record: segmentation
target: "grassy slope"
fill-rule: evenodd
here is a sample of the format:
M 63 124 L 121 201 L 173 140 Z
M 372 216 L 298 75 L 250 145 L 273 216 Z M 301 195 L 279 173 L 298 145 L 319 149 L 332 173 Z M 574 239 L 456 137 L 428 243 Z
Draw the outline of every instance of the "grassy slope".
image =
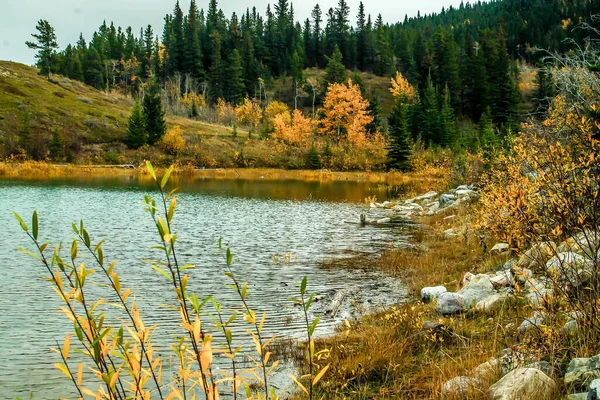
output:
M 8 154 L 2 143 L 11 142 L 13 150 L 19 142 L 19 133 L 27 126 L 31 135 L 48 144 L 52 131 L 58 129 L 67 147 L 75 157 L 73 162 L 83 164 L 104 164 L 139 163 L 146 159 L 151 159 L 157 164 L 165 165 L 174 162 L 208 168 L 217 167 L 250 166 L 269 168 L 303 168 L 306 149 L 258 139 L 256 133 L 250 140 L 246 130 L 237 128 L 237 137 L 233 137 L 231 127 L 207 123 L 170 115 L 167 116 L 167 126 L 181 125 L 186 141 L 186 148 L 176 158 L 163 152 L 158 148 L 143 148 L 137 151 L 128 150 L 123 143 L 126 133 L 127 121 L 132 105 L 132 100 L 121 95 L 99 91 L 82 83 L 56 75 L 49 81 L 38 73 L 37 69 L 18 63 L 0 61 L 0 159 Z M 369 170 L 385 160 L 383 153 L 374 156 L 367 151 L 349 152 L 342 147 L 334 149 L 334 168 L 344 170 Z M 374 87 L 373 81 L 377 81 L 377 90 L 386 85 L 387 79 L 364 75 L 364 82 Z M 242 163 L 234 161 L 236 153 L 242 153 L 247 162 Z M 324 145 L 324 141 L 319 139 L 316 144 L 320 150 Z M 307 71 L 309 75 L 322 74 L 322 71 Z M 277 81 L 274 86 L 286 87 L 284 83 Z

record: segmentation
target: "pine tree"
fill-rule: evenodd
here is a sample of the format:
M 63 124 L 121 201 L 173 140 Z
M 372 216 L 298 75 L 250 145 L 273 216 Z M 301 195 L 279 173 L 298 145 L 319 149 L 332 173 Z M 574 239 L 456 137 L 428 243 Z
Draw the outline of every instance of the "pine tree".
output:
M 144 116 L 144 112 L 140 104 L 136 102 L 133 108 L 130 116 L 128 122 L 127 136 L 125 141 L 128 147 L 132 149 L 136 149 L 142 146 L 148 142 L 148 133 L 146 129 L 146 124 Z
M 148 134 L 148 143 L 152 145 L 158 142 L 164 135 L 166 131 L 165 112 L 164 112 L 161 100 L 160 89 L 157 82 L 153 80 L 144 95 L 143 102 L 143 118 L 144 116 L 146 130 Z
M 228 101 L 235 105 L 241 104 L 244 98 L 245 88 L 243 74 L 243 67 L 241 63 L 241 58 L 238 50 L 234 49 L 229 58 L 229 66 L 227 76 L 227 97 Z
M 409 105 L 397 99 L 388 119 L 389 142 L 388 151 L 388 160 L 386 163 L 387 168 L 400 171 L 406 171 L 410 169 L 409 159 L 412 152 L 408 122 L 408 111 Z
M 357 17 L 357 24 L 356 28 L 357 42 L 356 46 L 357 50 L 357 66 L 359 70 L 364 71 L 366 64 L 366 18 L 364 6 L 362 0 L 359 5 L 359 9 Z
M 497 136 L 496 136 L 492 119 L 492 113 L 489 107 L 482 115 L 478 125 L 478 130 L 479 144 L 486 149 L 493 147 L 497 141 Z
M 437 92 L 433 85 L 431 79 L 427 79 L 427 84 L 420 107 L 419 129 L 421 136 L 421 138 L 426 145 L 433 144 L 439 144 L 440 123 L 439 104 Z
M 313 20 L 313 40 L 314 44 L 315 60 L 316 64 L 319 68 L 323 68 L 325 65 L 325 59 L 324 57 L 321 26 L 322 20 L 322 12 L 318 3 L 312 11 L 311 16 Z
M 450 93 L 448 86 L 446 85 L 444 92 L 442 106 L 440 114 L 440 132 L 438 142 L 438 144 L 444 147 L 447 147 L 454 143 L 457 138 L 458 134 L 457 122 L 455 117 L 454 110 L 451 104 Z
M 389 39 L 383 25 L 383 22 L 381 14 L 379 14 L 376 24 L 377 37 L 376 46 L 376 62 L 375 71 L 377 75 L 382 76 L 388 75 L 391 71 L 393 60 L 393 53 Z
M 333 54 L 332 58 L 326 57 L 328 62 L 326 69 L 325 82 L 325 87 L 333 83 L 346 83 L 347 77 L 346 68 L 343 63 L 342 58 L 343 57 L 341 52 L 336 44 Z
M 60 134 L 58 128 L 55 128 L 52 133 L 51 139 L 49 145 L 49 157 L 55 161 L 59 161 L 63 159 L 65 155 L 64 143 Z
M 30 49 L 38 50 L 36 56 L 37 62 L 37 66 L 40 70 L 40 74 L 46 75 L 48 80 L 50 80 L 50 75 L 54 67 L 55 50 L 58 46 L 54 29 L 47 20 L 39 20 L 36 26 L 36 30 L 40 33 L 36 34 L 31 34 L 32 37 L 36 39 L 36 42 L 27 41 L 26 44 Z
M 184 70 L 198 80 L 202 80 L 204 77 L 204 70 L 202 60 L 202 55 L 200 39 L 199 24 L 199 12 L 197 8 L 195 0 L 191 0 L 190 7 L 185 26 L 184 39 L 185 37 L 184 48 Z
M 223 84 L 224 66 L 221 57 L 221 41 L 219 32 L 215 31 L 212 35 L 211 40 L 211 47 L 212 51 L 211 58 L 211 64 L 209 78 L 209 87 L 211 96 L 210 97 L 212 102 L 216 102 L 218 99 L 223 97 Z
M 310 149 L 307 153 L 305 157 L 305 168 L 309 170 L 316 170 L 321 168 L 321 162 L 318 151 L 313 143 Z

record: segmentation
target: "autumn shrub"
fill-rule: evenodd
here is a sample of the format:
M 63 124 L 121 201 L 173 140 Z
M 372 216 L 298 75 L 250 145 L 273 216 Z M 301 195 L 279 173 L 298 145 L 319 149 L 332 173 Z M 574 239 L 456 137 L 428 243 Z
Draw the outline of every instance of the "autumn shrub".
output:
M 175 125 L 168 130 L 165 135 L 161 140 L 161 146 L 165 152 L 170 153 L 168 154 L 176 155 L 184 149 L 186 143 L 182 133 L 181 127 L 179 125 Z
M 153 335 L 158 327 L 145 324 L 138 303 L 138 294 L 121 284 L 116 263 L 106 260 L 102 240 L 94 242 L 83 222 L 71 224 L 75 238 L 68 246 L 58 245 L 52 249 L 50 243 L 42 243 L 39 238 L 39 223 L 37 211 L 33 212 L 30 225 L 26 224 L 20 216 L 14 213 L 16 219 L 33 244 L 33 251 L 20 249 L 42 265 L 48 275 L 47 279 L 62 303 L 61 310 L 74 331 L 53 349 L 58 355 L 55 367 L 71 381 L 80 399 L 89 396 L 98 399 L 202 398 L 215 400 L 228 392 L 234 399 L 242 398 L 239 392 L 244 386 L 246 399 L 278 399 L 271 376 L 278 363 L 270 349 L 276 336 L 267 336 L 264 329 L 267 313 L 258 313 L 250 304 L 251 291 L 247 282 L 240 281 L 237 277 L 233 253 L 219 245 L 223 258 L 224 277 L 230 283 L 226 286 L 238 296 L 237 310 L 224 309 L 213 294 L 189 292 L 188 287 L 189 275 L 185 272 L 196 266 L 182 263 L 174 225 L 177 202 L 175 190 L 167 193 L 166 189 L 173 166 L 159 180 L 151 164 L 147 162 L 148 173 L 157 186 L 158 196 L 144 195 L 144 207 L 157 230 L 159 245 L 154 247 L 162 256 L 147 262 L 162 278 L 176 300 L 172 315 L 180 321 L 181 332 L 174 334 L 171 357 L 153 345 Z M 330 367 L 318 360 L 313 337 L 320 318 L 311 318 L 310 308 L 315 296 L 308 291 L 308 280 L 305 276 L 297 285 L 299 296 L 291 301 L 302 308 L 306 331 L 305 356 L 308 373 L 299 377 L 289 375 L 293 382 L 312 400 L 314 388 Z M 232 327 L 238 320 L 246 329 L 254 346 L 252 351 L 245 351 L 233 340 Z M 113 317 L 106 314 L 102 305 L 109 299 L 121 315 Z M 85 357 L 85 361 L 73 361 L 70 344 Z M 229 361 L 229 366 L 216 365 L 214 361 L 217 354 Z M 223 334 L 222 343 L 215 341 L 216 332 Z M 252 366 L 241 368 L 243 362 L 250 362 Z
M 595 136 L 600 126 L 596 117 L 600 96 L 600 78 L 588 70 L 588 56 L 598 57 L 598 51 L 588 46 L 583 54 L 576 53 L 553 58 L 556 66 L 549 69 L 557 85 L 558 95 L 552 100 L 548 113 L 542 121 L 531 120 L 523 125 L 521 134 L 514 140 L 510 151 L 498 158 L 492 171 L 486 177 L 482 194 L 480 225 L 509 243 L 513 249 L 523 252 L 521 266 L 528 267 L 543 275 L 553 284 L 553 294 L 539 306 L 551 316 L 579 314 L 580 337 L 585 337 L 587 345 L 597 348 L 600 319 L 597 307 L 600 302 L 599 252 L 600 248 L 600 194 L 600 162 L 598 158 L 600 143 Z M 547 349 L 560 336 L 549 334 L 542 348 Z

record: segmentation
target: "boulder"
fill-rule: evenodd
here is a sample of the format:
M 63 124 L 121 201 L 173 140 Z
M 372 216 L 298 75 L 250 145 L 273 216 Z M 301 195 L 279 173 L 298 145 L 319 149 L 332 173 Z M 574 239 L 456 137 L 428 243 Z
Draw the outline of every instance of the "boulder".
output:
M 536 244 L 524 253 L 518 261 L 518 265 L 523 268 L 539 268 L 543 267 L 550 258 L 555 254 L 554 250 L 556 247 L 555 243 L 551 241 Z
M 475 275 L 469 272 L 466 272 L 463 276 L 459 282 L 458 286 L 458 290 L 459 290 L 465 287 L 471 280 Z
M 546 374 L 546 375 L 551 376 L 555 373 L 550 363 L 546 361 L 538 361 L 525 365 L 524 368 L 535 368 L 540 370 Z
M 411 202 L 414 202 L 426 200 L 430 200 L 438 196 L 438 193 L 433 191 L 431 191 L 427 193 L 418 197 L 414 198 Z
M 515 281 L 523 285 L 530 279 L 533 277 L 533 271 L 527 268 L 523 268 L 518 266 L 519 265 L 514 265 L 514 267 L 511 271 L 513 274 Z
M 509 297 L 509 293 L 495 293 L 476 303 L 475 309 L 480 312 L 493 312 L 501 308 Z
M 561 329 L 561 331 L 565 334 L 569 335 L 573 335 L 577 333 L 579 328 L 579 326 L 577 320 L 570 320 L 565 323 Z
M 554 293 L 553 289 L 549 289 L 544 287 L 535 287 L 531 288 L 529 292 L 525 297 L 529 304 L 535 308 L 539 306 L 545 302 L 547 303 Z
M 440 294 L 437 300 L 437 310 L 440 314 L 445 315 L 453 315 L 461 313 L 465 311 L 465 299 L 461 294 L 449 292 Z
M 585 388 L 588 383 L 600 377 L 600 355 L 597 355 L 591 358 L 575 358 L 570 362 L 564 377 L 565 386 L 574 386 L 578 388 Z
M 391 222 L 391 218 L 381 218 L 376 221 L 377 224 L 386 224 Z
M 593 271 L 593 262 L 578 254 L 573 252 L 563 252 L 552 258 L 546 263 L 546 270 L 550 276 L 556 279 L 557 283 L 574 287 L 578 287 L 588 281 Z
M 451 204 L 456 200 L 456 196 L 453 196 L 455 195 L 445 193 L 440 196 L 438 200 L 440 205 L 440 208 L 444 208 L 449 206 Z
M 506 287 L 510 287 L 514 286 L 514 278 L 512 272 L 509 270 L 502 270 L 497 272 L 495 276 L 490 279 L 490 280 L 495 289 Z
M 457 292 L 462 295 L 464 299 L 466 308 L 469 308 L 473 306 L 478 302 L 496 293 L 492 284 L 489 276 L 485 274 L 479 274 L 473 276 L 470 280 L 467 285 Z
M 504 264 L 499 265 L 496 269 L 496 271 L 511 271 L 511 274 L 513 270 L 515 265 L 517 264 L 518 260 L 514 258 L 512 258 L 504 263 Z
M 470 377 L 462 376 L 458 376 L 444 383 L 441 389 L 441 392 L 443 396 L 459 395 L 464 396 L 468 395 L 470 391 L 472 393 L 483 385 L 480 379 Z
M 507 253 L 511 250 L 510 249 L 509 244 L 505 243 L 496 243 L 498 244 L 494 245 L 490 251 L 490 254 L 495 255 Z
M 422 326 L 422 330 L 425 331 L 429 333 L 434 333 L 439 334 L 440 332 L 441 334 L 444 329 L 444 325 L 438 322 L 428 321 L 424 321 Z
M 444 236 L 448 238 L 454 238 L 459 236 L 459 234 L 452 228 L 450 228 L 444 231 Z
M 446 293 L 447 289 L 443 286 L 438 286 L 434 287 L 426 287 L 422 288 L 421 293 L 421 300 L 425 303 L 426 303 L 438 298 L 442 293 Z
M 591 382 L 589 386 L 589 390 L 587 394 L 587 400 L 600 400 L 600 379 L 596 379 Z
M 428 215 L 430 216 L 435 214 L 439 209 L 440 207 L 440 203 L 437 201 L 430 204 L 429 205 L 429 210 L 427 214 Z
M 559 245 L 558 252 L 573 252 L 590 259 L 593 259 L 600 246 L 600 234 L 591 229 L 587 229 L 567 239 Z
M 586 391 L 585 393 L 581 393 L 571 394 L 567 395 L 566 400 L 587 400 L 588 398 L 588 394 Z
M 554 381 L 543 372 L 534 368 L 517 368 L 509 373 L 489 388 L 488 393 L 489 398 L 493 400 L 503 400 L 534 399 L 551 399 L 556 389 L 556 385 Z
M 497 359 L 493 358 L 481 364 L 476 367 L 470 372 L 472 376 L 485 378 L 490 377 L 500 372 L 501 370 L 501 361 Z
M 545 322 L 546 317 L 545 313 L 536 311 L 532 317 L 524 320 L 518 328 L 518 332 L 524 333 L 532 329 L 536 329 Z

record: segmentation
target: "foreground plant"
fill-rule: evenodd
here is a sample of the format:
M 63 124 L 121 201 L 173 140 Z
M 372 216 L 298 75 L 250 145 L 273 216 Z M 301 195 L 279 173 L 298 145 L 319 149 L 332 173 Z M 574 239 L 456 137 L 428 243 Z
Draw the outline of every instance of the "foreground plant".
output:
M 81 353 L 87 361 L 71 361 L 71 334 L 67 334 L 62 345 L 58 344 L 55 350 L 62 360 L 54 365 L 73 383 L 79 396 L 113 400 L 162 398 L 171 399 L 192 399 L 203 397 L 207 400 L 219 400 L 221 391 L 231 392 L 236 400 L 243 382 L 246 388 L 246 397 L 250 399 L 278 399 L 275 388 L 269 384 L 269 378 L 279 363 L 268 349 L 276 336 L 264 339 L 265 311 L 259 319 L 248 301 L 248 284 L 239 280 L 233 272 L 233 255 L 228 248 L 225 253 L 226 276 L 233 282 L 229 286 L 238 294 L 241 306 L 225 322 L 221 305 L 211 296 L 201 297 L 187 290 L 189 277 L 185 271 L 196 267 L 191 264 L 182 264 L 178 258 L 177 235 L 172 228 L 177 204 L 176 190 L 166 193 L 165 189 L 174 168 L 170 167 L 159 181 L 152 165 L 148 161 L 147 168 L 158 189 L 158 201 L 145 194 L 145 208 L 154 222 L 160 239 L 159 245 L 154 247 L 162 252 L 164 258 L 150 261 L 153 269 L 162 275 L 172 289 L 178 304 L 177 309 L 183 331 L 171 346 L 176 372 L 163 381 L 163 358 L 153 346 L 152 337 L 158 326 L 145 326 L 131 289 L 123 287 L 114 262 L 107 264 L 102 246 L 104 239 L 94 244 L 82 220 L 79 225 L 71 224 L 76 237 L 71 243 L 68 259 L 64 260 L 60 255 L 66 250 L 61 242 L 50 255 L 47 251 L 49 244 L 39 242 L 39 224 L 37 211 L 32 212 L 31 229 L 18 214 L 14 214 L 21 227 L 35 245 L 35 252 L 19 249 L 44 265 L 49 275 L 48 280 L 63 303 L 61 310 L 73 324 L 74 336 L 77 340 L 73 347 L 77 353 Z M 242 354 L 254 362 L 254 368 L 239 370 L 235 361 L 243 347 L 234 348 L 231 327 L 239 314 L 252 328 L 247 330 L 256 348 L 257 358 L 248 353 Z M 221 370 L 220 375 L 216 375 L 213 368 L 214 354 L 217 350 L 231 360 L 231 371 Z M 118 303 L 109 303 L 106 297 L 93 297 L 89 289 L 90 284 L 112 289 Z M 309 362 L 311 371 L 314 348 L 311 337 L 318 320 L 308 325 L 309 330 Z M 225 341 L 220 349 L 213 349 L 214 331 L 223 333 Z M 210 300 L 214 304 L 216 316 L 205 310 L 205 306 Z M 302 291 L 302 302 L 305 306 L 305 318 L 312 299 L 312 294 L 307 302 Z M 311 382 L 311 389 L 325 373 L 325 368 Z M 120 312 L 107 314 L 106 305 L 115 307 Z M 201 318 L 210 315 L 213 325 L 207 325 Z M 98 282 L 93 282 L 89 277 L 101 271 Z M 96 380 L 85 379 L 85 371 L 91 372 Z M 96 270 L 86 266 L 85 255 Z M 85 247 L 85 254 L 80 255 L 79 246 Z M 302 284 L 305 291 L 306 277 Z M 259 385 L 250 385 L 251 380 Z

